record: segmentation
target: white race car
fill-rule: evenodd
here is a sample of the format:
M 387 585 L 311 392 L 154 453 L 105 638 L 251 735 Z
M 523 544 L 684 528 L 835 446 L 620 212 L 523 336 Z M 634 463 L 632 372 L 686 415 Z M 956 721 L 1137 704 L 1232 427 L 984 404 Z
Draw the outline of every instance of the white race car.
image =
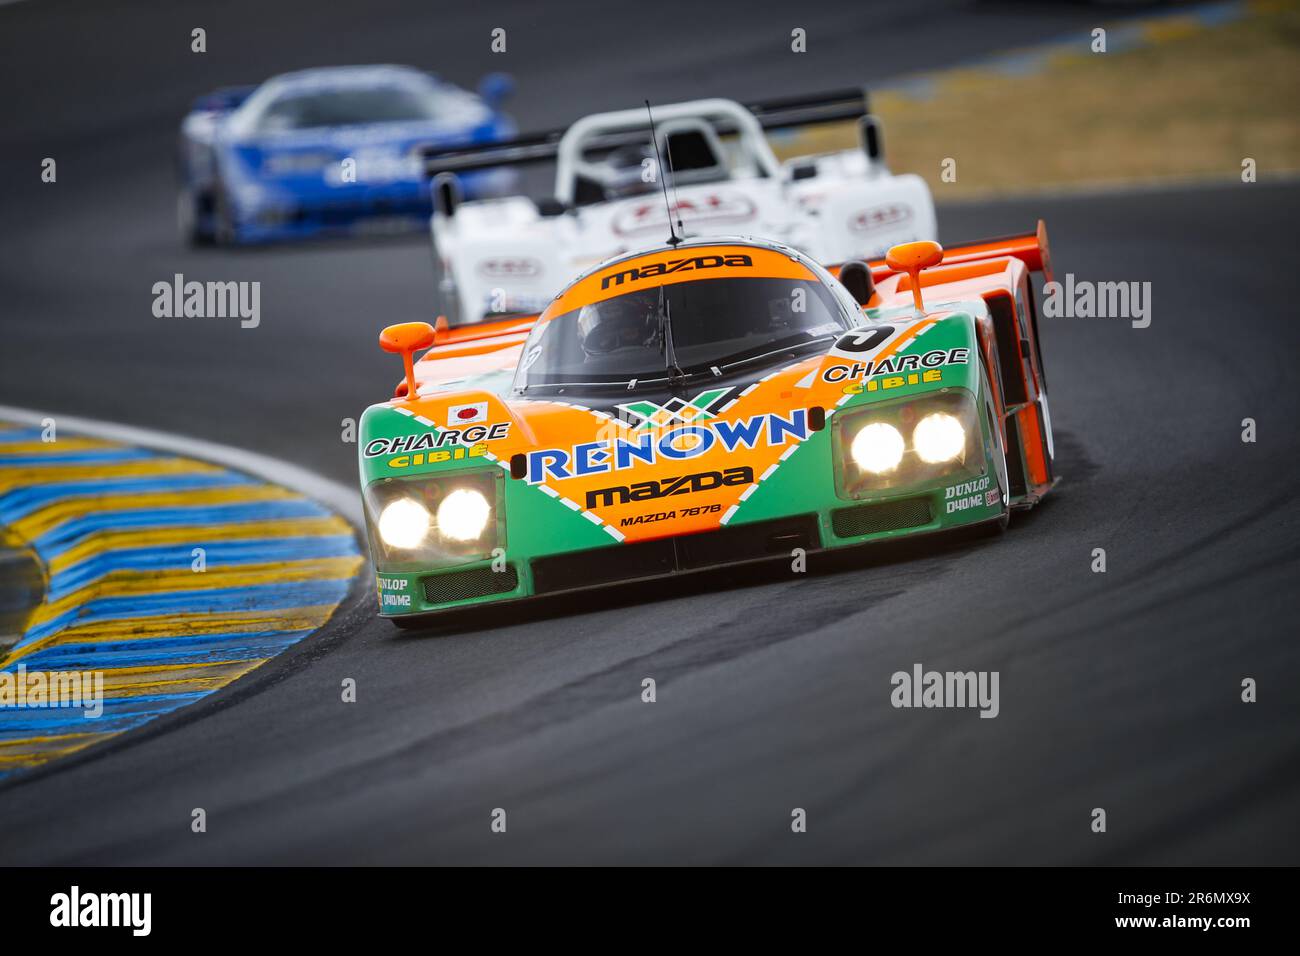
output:
M 878 123 L 868 112 L 865 92 L 853 91 L 750 105 L 714 98 L 654 107 L 656 144 L 645 108 L 589 115 L 565 129 L 474 147 L 427 150 L 425 156 L 434 196 L 432 239 L 441 270 L 440 291 L 450 325 L 468 324 L 540 312 L 573 274 L 610 257 L 662 244 L 670 235 L 669 208 L 677 237 L 748 234 L 785 243 L 822 262 L 875 259 L 897 243 L 938 237 L 933 200 L 925 183 L 918 175 L 892 175 L 883 161 Z M 463 201 L 457 174 L 498 166 L 555 163 L 554 196 L 538 200 L 523 196 Z M 764 130 L 787 136 L 798 127 L 857 120 L 860 147 L 778 160 Z M 659 156 L 669 170 L 664 182 L 659 177 Z

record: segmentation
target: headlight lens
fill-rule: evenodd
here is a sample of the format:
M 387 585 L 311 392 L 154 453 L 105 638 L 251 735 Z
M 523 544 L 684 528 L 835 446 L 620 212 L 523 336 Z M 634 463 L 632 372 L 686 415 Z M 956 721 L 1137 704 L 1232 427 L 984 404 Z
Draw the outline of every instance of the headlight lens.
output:
M 924 491 L 983 473 L 987 455 L 992 453 L 994 442 L 991 417 L 987 433 L 982 426 L 984 412 L 975 394 L 964 388 L 944 389 L 843 410 L 835 414 L 835 464 L 837 491 L 843 498 L 856 499 L 886 497 Z
M 852 440 L 850 451 L 852 457 L 859 467 L 874 474 L 883 474 L 896 468 L 902 460 L 905 446 L 901 433 L 892 425 L 882 422 L 873 422 L 862 428 Z
M 953 415 L 943 412 L 936 412 L 923 417 L 913 432 L 912 439 L 913 447 L 921 460 L 930 464 L 936 464 L 952 460 L 962 454 L 966 447 L 966 434 L 962 423 Z
M 410 498 L 399 498 L 385 505 L 380 514 L 378 522 L 378 531 L 384 542 L 391 547 L 407 550 L 417 547 L 426 539 L 431 523 L 430 512 L 420 503 Z
M 271 153 L 264 158 L 264 168 L 269 175 L 311 174 L 326 168 L 330 163 L 335 162 L 335 157 L 329 153 L 317 152 L 301 152 L 297 153 Z
M 410 477 L 386 477 L 370 483 L 364 490 L 369 540 L 376 570 L 406 572 L 452 567 L 491 558 L 498 548 L 506 548 L 505 493 L 506 473 L 499 467 L 489 469 L 456 471 L 440 475 L 414 475 Z
M 461 488 L 450 492 L 439 505 L 437 511 L 437 527 L 440 535 L 453 541 L 466 542 L 478 539 L 486 528 L 491 510 L 490 505 L 485 496 L 476 490 Z

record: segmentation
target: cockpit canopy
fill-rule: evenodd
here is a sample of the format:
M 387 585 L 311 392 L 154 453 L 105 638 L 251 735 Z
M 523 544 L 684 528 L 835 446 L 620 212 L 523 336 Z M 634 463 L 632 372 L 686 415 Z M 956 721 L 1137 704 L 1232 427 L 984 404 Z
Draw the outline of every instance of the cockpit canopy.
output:
M 556 199 L 567 205 L 583 205 L 661 189 L 660 162 L 671 165 L 673 183 L 680 186 L 745 178 L 779 177 L 781 171 L 760 124 L 750 111 L 730 100 L 712 99 L 655 108 L 658 156 L 648 131 L 649 118 L 644 108 L 591 115 L 573 124 L 562 137 L 557 150 Z
M 686 118 L 665 124 L 658 132 L 658 151 L 664 162 L 671 165 L 673 186 L 680 186 L 727 181 L 732 178 L 738 158 L 734 146 L 730 150 L 709 122 L 696 118 Z M 655 146 L 648 141 L 642 144 L 625 144 L 607 150 L 597 145 L 586 158 L 592 163 L 585 173 L 578 173 L 575 185 L 575 201 L 580 206 L 636 195 L 659 192 L 661 188 Z M 744 173 L 752 174 L 752 165 L 745 164 Z
M 523 349 L 514 384 L 516 390 L 526 392 L 576 386 L 636 388 L 696 377 L 724 377 L 741 369 L 794 360 L 826 346 L 857 321 L 852 310 L 827 275 L 788 252 L 758 245 L 685 245 L 618 260 L 589 273 L 563 293 L 537 323 Z

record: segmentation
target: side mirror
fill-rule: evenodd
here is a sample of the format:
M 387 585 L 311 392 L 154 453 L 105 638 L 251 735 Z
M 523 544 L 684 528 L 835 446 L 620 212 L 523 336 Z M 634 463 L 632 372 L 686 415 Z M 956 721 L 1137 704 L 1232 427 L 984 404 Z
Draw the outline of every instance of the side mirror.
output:
M 385 352 L 402 354 L 406 379 L 408 400 L 414 400 L 417 396 L 417 392 L 413 366 L 413 356 L 416 351 L 429 348 L 436 342 L 435 328 L 426 322 L 411 322 L 387 326 L 381 333 L 379 339 L 380 346 Z
M 924 312 L 924 307 L 919 279 L 920 270 L 939 264 L 943 258 L 943 250 L 938 242 L 922 240 L 892 246 L 887 252 L 885 260 L 888 267 L 897 272 L 908 272 L 915 307 L 918 312 Z
M 883 158 L 883 146 L 881 128 L 878 119 L 871 115 L 861 116 L 859 123 L 859 133 L 860 145 L 869 160 L 874 162 Z
M 478 94 L 489 106 L 496 108 L 515 93 L 515 82 L 510 74 L 502 72 L 493 72 L 482 77 L 478 86 Z
M 459 178 L 452 172 L 441 172 L 435 176 L 431 184 L 433 207 L 438 214 L 448 218 L 454 217 L 457 209 L 463 198 L 463 193 Z
M 840 268 L 839 279 L 860 306 L 866 306 L 874 293 L 875 289 L 871 270 L 867 264 L 858 260 L 854 260 L 844 263 Z
M 544 218 L 553 218 L 562 215 L 568 211 L 568 207 L 556 197 L 543 197 L 535 200 L 535 204 L 539 215 Z

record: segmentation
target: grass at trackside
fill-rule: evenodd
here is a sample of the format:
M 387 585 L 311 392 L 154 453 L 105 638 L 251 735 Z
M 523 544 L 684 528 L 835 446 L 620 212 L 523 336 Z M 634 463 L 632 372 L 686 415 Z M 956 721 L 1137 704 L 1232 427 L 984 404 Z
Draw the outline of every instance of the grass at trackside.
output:
M 958 69 L 929 75 L 929 92 L 915 95 L 895 87 L 872 95 L 872 109 L 883 121 L 887 160 L 895 172 L 915 172 L 927 178 L 938 201 L 1076 185 L 1193 178 L 1240 178 L 1244 158 L 1254 158 L 1259 179 L 1300 170 L 1300 3 L 1284 0 L 1256 0 L 1237 21 L 1208 28 L 1181 17 L 1160 22 L 1160 41 L 1122 52 L 1095 54 L 1086 49 L 1054 55 L 1040 72 L 1015 77 L 981 69 Z M 828 129 L 799 137 L 799 148 L 843 148 L 846 134 Z M 957 182 L 940 181 L 941 162 L 956 159 Z

